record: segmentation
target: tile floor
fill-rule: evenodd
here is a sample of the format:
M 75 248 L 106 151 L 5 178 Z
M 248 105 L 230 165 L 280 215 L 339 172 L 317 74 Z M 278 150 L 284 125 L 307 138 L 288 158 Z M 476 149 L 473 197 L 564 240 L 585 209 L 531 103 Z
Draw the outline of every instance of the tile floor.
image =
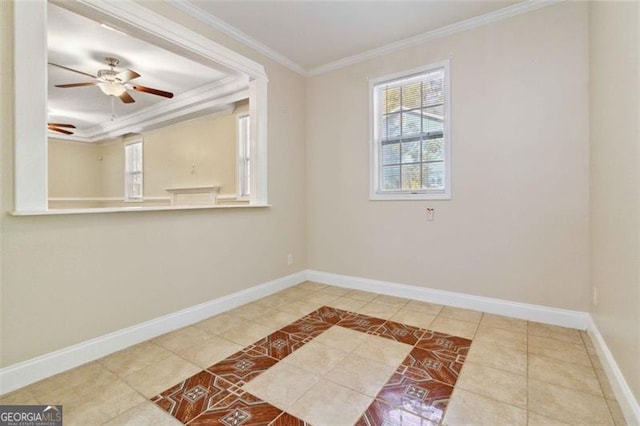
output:
M 0 397 L 0 404 L 63 404 L 65 425 L 219 425 L 410 426 L 487 424 L 496 425 L 626 424 L 588 335 L 580 331 L 461 309 L 307 282 L 255 302 L 135 346 Z

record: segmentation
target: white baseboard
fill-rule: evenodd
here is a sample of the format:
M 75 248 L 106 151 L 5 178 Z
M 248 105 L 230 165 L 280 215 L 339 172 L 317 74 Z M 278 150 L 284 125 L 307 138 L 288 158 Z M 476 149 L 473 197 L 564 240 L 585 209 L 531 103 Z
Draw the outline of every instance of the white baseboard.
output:
M 495 314 L 578 329 L 586 330 L 589 314 L 585 312 L 568 310 L 491 298 L 403 284 L 329 273 L 319 271 L 307 270 L 307 276 L 308 280 L 336 286 L 419 300 L 427 302 L 482 311 Z
M 627 424 L 636 426 L 640 425 L 640 404 L 635 398 L 630 388 L 616 362 L 597 326 L 592 316 L 589 316 L 588 327 L 588 332 L 593 342 L 610 384 L 625 417 Z
M 105 356 L 120 350 L 185 326 L 193 324 L 212 316 L 269 295 L 305 281 L 306 277 L 306 270 L 280 278 L 225 296 L 157 318 L 58 350 L 29 360 L 0 369 L 0 395 L 14 390 L 51 376 Z

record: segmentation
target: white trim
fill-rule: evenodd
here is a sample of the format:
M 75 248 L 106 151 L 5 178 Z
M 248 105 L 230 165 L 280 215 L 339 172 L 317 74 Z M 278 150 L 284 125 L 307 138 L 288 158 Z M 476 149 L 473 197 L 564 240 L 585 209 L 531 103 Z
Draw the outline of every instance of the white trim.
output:
M 340 59 L 312 69 L 307 71 L 307 76 L 315 76 L 339 69 L 351 65 L 378 57 L 429 41 L 458 33 L 532 11 L 564 1 L 565 0 L 526 0 L 511 6 L 492 12 L 442 27 L 438 29 L 376 48 L 354 55 Z
M 272 49 L 231 25 L 213 15 L 192 3 L 187 0 L 167 0 L 168 3 L 197 19 L 209 25 L 236 40 L 295 72 L 303 75 L 307 74 L 306 70 L 300 65 Z
M 14 173 L 15 195 L 14 213 L 41 214 L 47 210 L 47 178 L 46 83 L 47 79 L 46 0 L 17 2 L 14 8 L 15 44 L 15 90 L 16 96 L 14 129 L 15 161 Z M 249 79 L 249 96 L 252 109 L 252 120 L 256 121 L 255 139 L 251 142 L 256 145 L 252 176 L 263 181 L 251 183 L 257 191 L 250 202 L 261 205 L 267 205 L 267 85 L 268 79 L 263 65 L 253 61 L 145 7 L 133 0 L 79 0 L 65 4 L 70 10 L 94 17 L 99 16 L 101 21 L 115 27 L 125 29 L 130 34 L 169 50 L 209 64 L 232 76 L 243 76 L 243 86 Z M 215 110 L 222 102 L 235 102 L 237 94 L 229 94 L 225 98 L 209 101 L 208 105 L 185 105 L 169 113 L 168 120 L 198 111 L 205 107 Z M 155 125 L 160 118 L 152 117 L 150 123 Z M 102 213 L 114 211 L 113 209 L 101 209 Z M 140 133 L 134 127 L 131 132 Z M 259 95 L 264 99 L 254 99 Z M 34 63 L 34 58 L 40 58 Z
M 7 212 L 12 216 L 39 216 L 77 214 L 91 214 L 114 213 L 131 213 L 161 211 L 195 210 L 204 209 L 210 210 L 221 209 L 235 209 L 258 208 L 265 208 L 272 207 L 272 204 L 262 203 L 247 203 L 245 204 L 209 205 L 184 205 L 174 206 L 170 205 L 166 206 L 151 206 L 143 205 L 135 206 L 95 208 L 72 208 L 26 211 L 13 211 Z
M 418 300 L 433 303 L 475 310 L 538 322 L 585 330 L 587 326 L 589 314 L 585 312 L 569 310 L 486 297 L 429 288 L 418 286 L 336 274 L 312 270 L 307 270 L 307 280 L 341 287 Z
M 587 329 L 606 374 L 615 396 L 620 406 L 626 421 L 630 425 L 640 425 L 640 404 L 635 398 L 632 391 L 624 377 L 607 345 L 596 324 L 591 314 L 588 319 L 588 325 Z
M 452 138 L 451 131 L 451 91 L 450 60 L 446 59 L 432 64 L 399 72 L 381 77 L 369 79 L 369 113 L 370 177 L 370 188 L 369 199 L 375 201 L 404 200 L 450 200 L 452 196 L 451 170 L 452 166 L 451 143 Z M 444 131 L 444 146 L 445 186 L 443 190 L 395 191 L 381 191 L 380 187 L 379 140 L 377 121 L 377 117 L 380 107 L 374 92 L 377 86 L 386 82 L 409 78 L 438 69 L 444 69 Z
M 6 393 L 53 375 L 92 361 L 133 345 L 140 343 L 176 329 L 196 323 L 210 317 L 290 287 L 306 280 L 306 271 L 301 271 L 296 273 L 283 277 L 225 296 L 154 319 L 64 348 L 38 357 L 0 369 L 0 394 Z
M 250 115 L 248 111 L 247 113 L 236 114 L 236 194 L 236 199 L 242 199 L 249 200 L 249 194 L 244 194 L 243 190 L 246 184 L 250 188 L 250 181 L 246 182 L 245 180 L 247 169 L 245 160 L 247 148 L 249 152 L 249 162 L 250 160 L 250 136 L 251 132 L 250 127 Z M 248 131 L 245 133 L 241 127 L 241 122 L 244 118 L 248 120 Z

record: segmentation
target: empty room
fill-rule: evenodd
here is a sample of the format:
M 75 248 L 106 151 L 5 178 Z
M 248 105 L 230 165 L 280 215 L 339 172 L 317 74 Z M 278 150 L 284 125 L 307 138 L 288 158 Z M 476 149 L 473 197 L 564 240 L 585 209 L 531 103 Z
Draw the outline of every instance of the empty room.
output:
M 640 425 L 640 1 L 247 0 L 0 0 L 0 425 L 220 425 L 233 426 Z

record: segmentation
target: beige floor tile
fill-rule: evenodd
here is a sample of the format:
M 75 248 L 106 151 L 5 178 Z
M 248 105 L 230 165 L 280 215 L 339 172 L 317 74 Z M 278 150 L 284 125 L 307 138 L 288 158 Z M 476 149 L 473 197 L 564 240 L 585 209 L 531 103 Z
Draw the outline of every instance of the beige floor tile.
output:
M 346 297 L 340 297 L 328 303 L 329 307 L 330 306 L 347 311 L 351 312 L 355 312 L 357 309 L 361 308 L 369 302 L 363 301 Z
M 39 404 L 35 397 L 28 388 L 24 388 L 5 394 L 0 397 L 0 405 L 26 405 Z
M 349 352 L 353 351 L 358 346 L 359 346 L 367 334 L 338 326 L 333 326 L 316 337 L 313 341 L 324 344 L 328 346 L 335 347 L 344 351 Z
M 298 288 L 306 290 L 319 290 L 328 286 L 325 284 L 310 281 L 306 281 L 300 284 L 299 284 L 292 288 Z
M 466 362 L 478 363 L 490 367 L 525 376 L 527 375 L 527 353 L 503 346 L 498 346 L 478 341 L 475 339 L 472 344 L 468 356 L 467 354 Z
M 332 369 L 348 355 L 348 352 L 338 348 L 326 345 L 315 340 L 313 340 L 282 360 L 282 362 L 293 365 L 320 376 L 325 374 Z
M 506 347 L 526 352 L 527 350 L 527 335 L 525 334 L 499 328 L 491 327 L 481 323 L 474 338 L 474 342 L 480 342 L 492 345 Z
M 429 328 L 431 330 L 452 335 L 469 339 L 473 339 L 477 328 L 477 324 L 468 322 L 466 322 L 438 316 L 431 324 Z
M 205 331 L 211 334 L 217 335 L 227 330 L 233 326 L 244 322 L 244 319 L 224 313 L 207 319 L 193 325 L 195 327 Z
M 350 298 L 367 302 L 369 302 L 379 296 L 375 293 L 358 290 L 353 290 L 348 293 L 344 296 Z
M 302 369 L 290 364 L 280 362 L 246 384 L 242 389 L 279 408 L 285 410 L 296 401 L 313 385 L 318 381 L 318 377 Z
M 527 333 L 527 321 L 520 319 L 497 315 L 485 313 L 482 318 L 481 323 L 487 326 L 491 327 L 504 329 L 509 330 L 514 332 Z
M 191 326 L 189 326 L 160 336 L 150 341 L 166 349 L 175 353 L 183 349 L 205 341 L 213 335 L 202 329 Z
M 366 315 L 373 317 L 385 319 L 389 319 L 400 309 L 400 305 L 392 305 L 373 301 L 354 311 Z
M 253 302 L 254 303 L 262 305 L 268 308 L 276 309 L 280 306 L 289 303 L 291 299 L 278 293 L 259 299 Z M 301 294 L 308 294 L 303 291 Z
M 271 328 L 278 329 L 282 328 L 294 322 L 300 318 L 300 316 L 285 312 L 281 311 L 275 311 L 274 313 L 258 317 L 254 319 L 255 323 Z
M 576 345 L 554 339 L 529 335 L 528 340 L 528 352 L 531 353 L 545 356 L 563 361 L 572 362 L 587 367 L 591 367 L 592 365 L 584 345 Z
M 365 334 L 365 337 L 360 344 L 352 353 L 361 357 L 365 358 L 393 367 L 397 367 L 406 357 L 413 348 L 413 346 L 382 337 Z
M 534 322 L 529 322 L 528 327 L 528 331 L 529 335 L 534 336 L 550 338 L 564 342 L 580 345 L 584 344 L 580 334 L 579 330 L 552 325 Z
M 212 336 L 211 338 L 201 343 L 199 343 L 176 352 L 181 357 L 204 369 L 212 365 L 241 350 L 244 346 L 235 343 L 218 336 Z
M 119 380 L 118 381 L 90 392 L 85 392 L 83 396 L 83 402 L 76 407 L 77 414 L 82 413 L 82 417 L 90 416 L 91 418 L 97 415 L 103 420 L 100 423 L 113 418 L 125 412 L 135 406 L 145 402 L 145 398 L 123 381 Z
M 351 353 L 340 362 L 329 372 L 323 378 L 345 387 L 372 397 L 376 396 L 382 387 L 388 380 L 398 366 L 391 366 L 359 356 Z
M 147 401 L 133 407 L 104 424 L 106 426 L 178 426 L 183 424 L 154 404 L 148 401 Z
M 248 320 L 242 320 L 242 322 L 235 325 L 223 332 L 219 334 L 219 336 L 242 346 L 247 346 L 269 335 L 275 330 L 272 328 L 267 327 Z
M 604 369 L 596 350 L 593 348 L 587 347 L 586 350 L 589 358 L 594 369 L 598 370 L 602 370 Z
M 581 330 L 579 332 L 583 342 L 587 348 L 595 348 L 593 344 L 593 342 L 591 338 L 587 332 Z
M 616 400 L 615 395 L 611 386 L 608 378 L 604 370 L 600 369 L 595 369 L 594 371 L 597 377 L 602 390 L 603 394 L 606 399 L 611 399 Z
M 323 293 L 337 297 L 340 297 L 345 295 L 351 291 L 350 289 L 339 287 L 332 286 L 328 286 L 324 288 L 323 288 L 318 291 L 318 293 Z
M 453 426 L 464 425 L 474 425 L 507 426 L 526 425 L 527 421 L 527 412 L 520 408 L 497 401 L 460 389 L 456 388 L 450 401 L 443 421 L 443 425 Z
M 530 354 L 528 360 L 528 374 L 530 378 L 570 388 L 598 396 L 603 396 L 598 379 L 594 370 L 590 367 L 586 367 L 569 362 L 562 361 L 544 356 L 534 354 Z
M 451 319 L 478 324 L 483 316 L 482 312 L 466 309 L 454 307 L 446 306 L 439 312 L 439 317 Z
M 309 294 L 304 300 L 308 303 L 316 303 L 322 305 L 327 305 L 332 301 L 340 297 L 334 294 L 327 293 L 322 290 Z
M 125 376 L 133 372 L 158 362 L 166 358 L 171 355 L 170 351 L 149 341 L 147 341 L 120 351 L 98 360 L 98 362 L 120 377 Z
M 303 302 L 288 303 L 281 305 L 277 309 L 297 316 L 298 318 L 308 314 L 322 306 L 324 304 L 320 303 L 303 301 Z
M 550 384 L 533 379 L 529 379 L 529 410 L 536 412 L 545 416 L 567 422 L 573 424 L 594 424 L 611 425 L 613 422 L 605 399 L 567 388 Z
M 489 398 L 526 409 L 527 405 L 527 377 L 492 368 L 480 364 L 470 363 L 465 363 L 456 384 L 456 388 L 464 389 Z
M 607 400 L 607 403 L 610 409 L 610 412 L 616 426 L 626 426 L 627 424 L 626 419 L 625 421 L 624 415 L 617 401 L 613 400 Z
M 394 296 L 384 295 L 379 295 L 371 302 L 381 303 L 390 305 L 395 306 L 399 308 L 404 307 L 410 300 L 408 299 Z
M 139 370 L 124 378 L 127 383 L 147 398 L 150 398 L 165 390 L 183 380 L 201 371 L 201 368 L 175 355 L 171 356 L 155 364 Z
M 402 309 L 406 309 L 421 313 L 426 315 L 430 315 L 437 316 L 443 308 L 443 305 L 434 304 L 426 302 L 411 300 Z
M 251 320 L 261 316 L 268 315 L 272 315 L 277 312 L 276 310 L 268 307 L 261 304 L 255 303 L 250 303 L 241 306 L 230 311 L 227 311 L 226 314 L 233 315 L 244 319 Z
M 372 398 L 338 385 L 327 380 L 321 379 L 310 388 L 299 400 L 289 407 L 288 412 L 297 417 L 302 419 L 315 426 L 352 426 L 373 400 Z
M 82 388 L 88 390 L 112 383 L 118 379 L 116 375 L 100 364 L 96 362 L 92 362 L 81 366 L 28 386 L 27 388 L 41 404 L 56 403 L 52 400 L 59 397 L 66 391 L 70 394 L 76 394 L 76 388 Z
M 405 306 L 393 315 L 390 319 L 394 321 L 413 326 L 421 328 L 428 329 L 433 321 L 437 317 L 434 315 L 430 315 L 415 311 L 409 309 Z
M 567 425 L 567 423 L 557 420 L 546 417 L 541 415 L 534 412 L 528 411 L 528 426 L 558 426 Z

